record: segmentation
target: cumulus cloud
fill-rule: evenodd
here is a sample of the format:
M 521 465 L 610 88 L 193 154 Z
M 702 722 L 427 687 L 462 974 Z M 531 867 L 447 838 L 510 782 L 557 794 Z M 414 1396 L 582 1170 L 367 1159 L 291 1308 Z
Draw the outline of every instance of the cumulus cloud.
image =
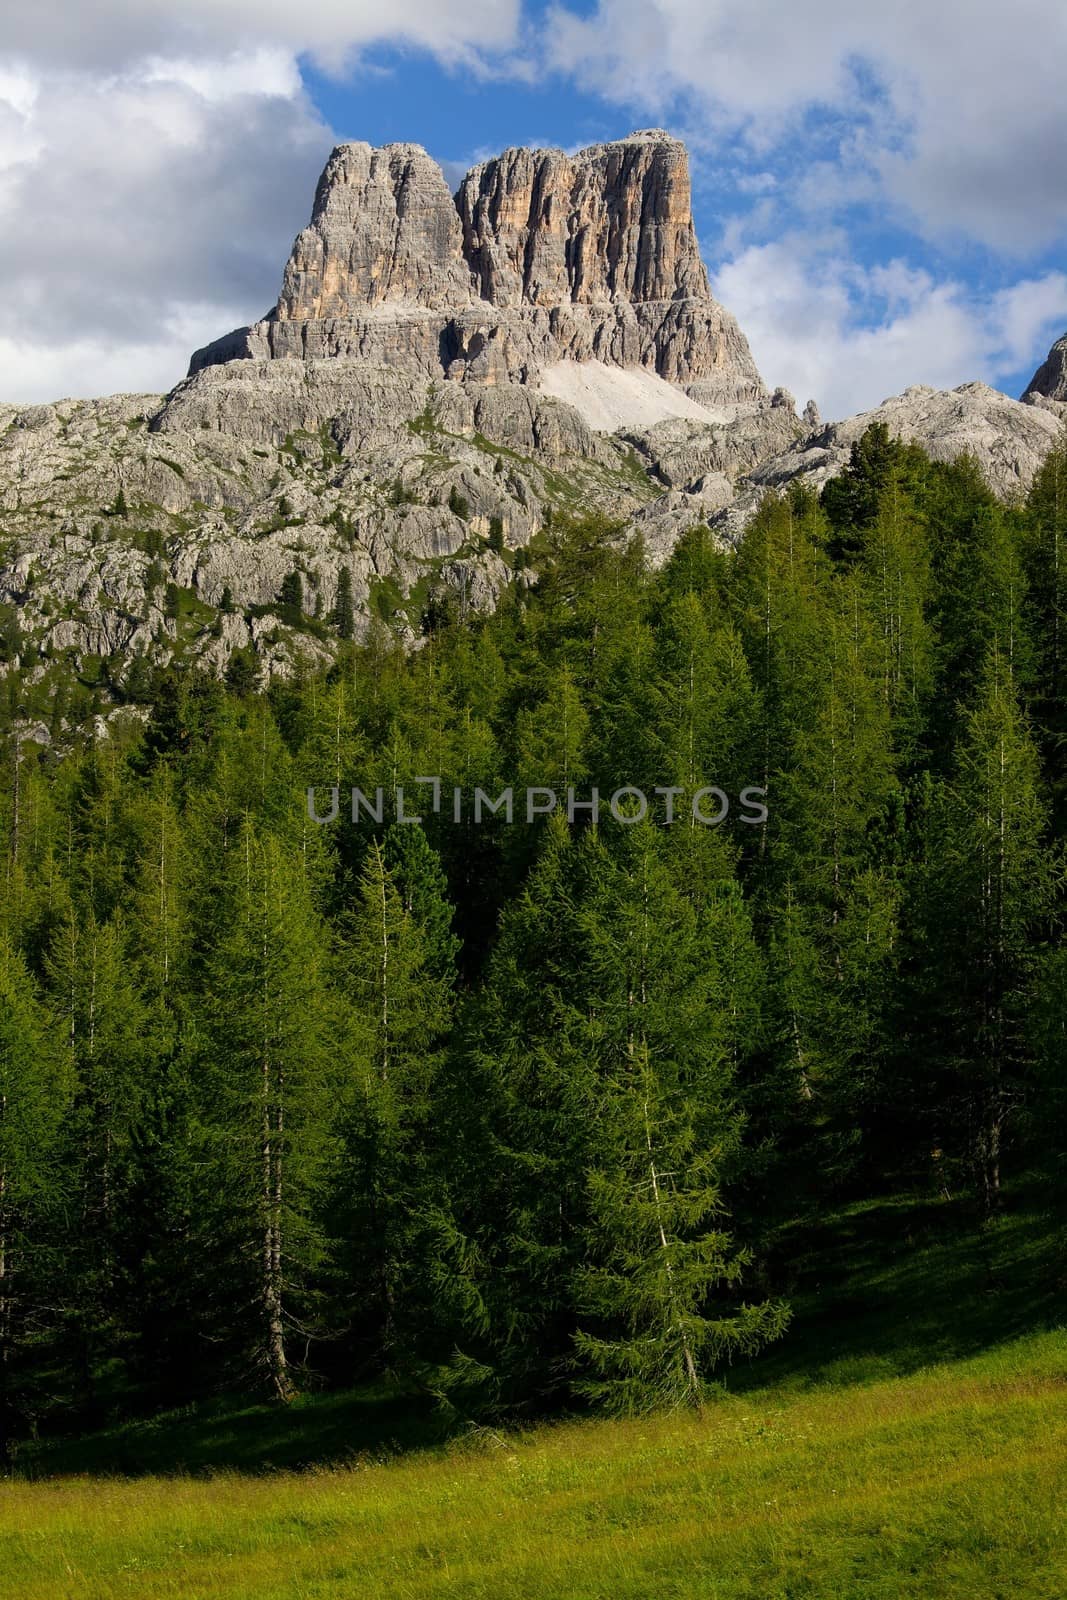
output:
M 602 94 L 661 115 L 685 100 L 715 138 L 740 134 L 755 155 L 795 137 L 806 114 L 818 109 L 839 120 L 841 135 L 854 159 L 861 151 L 889 199 L 907 209 L 931 236 L 958 233 L 1022 255 L 1061 238 L 1067 228 L 1067 196 L 1060 159 L 1067 121 L 1062 79 L 1067 50 L 1067 10 L 1060 0 L 1016 0 L 1009 13 L 990 0 L 897 0 L 893 6 L 856 4 L 854 0 L 811 0 L 804 6 L 783 5 L 781 0 L 599 0 L 593 14 L 579 14 L 562 5 L 554 9 L 546 38 L 551 62 Z
M 0 300 L 0 391 L 6 400 L 42 399 L 62 393 L 100 393 L 116 379 L 125 390 L 169 388 L 183 375 L 191 348 L 264 311 L 276 298 L 281 261 L 306 216 L 312 187 L 332 138 L 306 99 L 289 57 L 263 50 L 213 63 L 152 59 L 121 74 L 46 72 L 0 78 L 0 234 L 4 292 Z
M 1028 364 L 1035 348 L 1045 349 L 1067 321 L 1067 274 L 1053 271 L 988 295 L 976 294 L 959 281 L 938 281 L 928 272 L 897 262 L 865 270 L 818 238 L 793 235 L 774 242 L 745 247 L 716 273 L 713 289 L 738 317 L 749 338 L 757 362 L 768 381 L 786 385 L 802 402 L 813 396 L 826 417 L 839 418 L 864 410 L 915 383 L 950 388 L 983 375 L 992 379 Z
M 305 93 L 297 59 L 304 54 L 338 70 L 374 43 L 410 44 L 433 52 L 444 61 L 470 61 L 515 42 L 520 0 L 351 0 L 190 0 L 177 7 L 144 0 L 37 0 L 5 17 L 0 76 L 0 394 L 6 400 L 32 400 L 121 389 L 157 391 L 182 377 L 191 349 L 264 312 L 277 296 L 282 263 L 307 210 L 332 137 Z
M 37 0 L 5 17 L 0 72 L 0 397 L 27 400 L 116 388 L 161 390 L 181 376 L 190 348 L 266 310 L 332 139 L 301 83 L 301 57 L 338 71 L 376 43 L 411 44 L 478 75 L 560 71 L 640 118 L 687 127 L 698 152 L 698 189 L 719 215 L 717 292 L 742 321 L 768 377 L 840 414 L 915 381 L 953 383 L 1025 367 L 1067 321 L 1063 274 L 1039 270 L 1041 248 L 1067 234 L 1067 198 L 1058 163 L 1066 116 L 1061 83 L 1067 28 L 1062 0 L 1016 0 L 1008 39 L 1001 9 L 984 0 L 901 0 L 892 8 L 823 0 L 792 8 L 777 0 L 598 0 L 595 9 L 561 0 L 535 29 L 514 0 L 302 0 L 186 0 L 178 7 L 151 0 Z M 961 237 L 1031 263 L 1016 286 L 982 297 L 966 287 L 962 265 L 940 279 L 900 263 L 866 271 L 855 265 L 855 235 L 833 229 L 862 207 L 947 241 Z M 735 208 L 732 220 L 719 203 L 726 174 Z
M 4 50 L 12 56 L 65 67 L 80 66 L 107 72 L 154 54 L 180 58 L 217 57 L 259 46 L 276 46 L 292 54 L 311 54 L 324 66 L 340 67 L 362 48 L 387 41 L 412 44 L 456 60 L 479 52 L 505 48 L 516 39 L 521 0 L 392 0 L 386 7 L 377 0 L 213 0 L 183 0 L 179 6 L 159 0 L 35 0 L 32 5 L 12 7 L 4 23 Z

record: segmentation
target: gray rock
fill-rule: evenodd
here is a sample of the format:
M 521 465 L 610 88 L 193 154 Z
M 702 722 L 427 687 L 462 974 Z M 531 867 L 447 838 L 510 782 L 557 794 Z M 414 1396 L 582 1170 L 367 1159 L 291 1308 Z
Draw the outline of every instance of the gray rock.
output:
M 488 383 L 533 380 L 543 368 L 565 359 L 647 367 L 673 383 L 708 382 L 718 399 L 755 399 L 765 391 L 736 321 L 712 298 L 693 226 L 687 151 L 679 141 L 655 129 L 568 156 L 559 151 L 512 149 L 469 172 L 453 201 L 437 164 L 416 145 L 341 145 L 334 151 L 319 183 L 311 222 L 294 244 L 277 305 L 262 322 L 227 335 L 193 356 L 190 373 L 236 360 L 354 358 L 419 374 Z
M 818 489 L 847 466 L 852 446 L 873 423 L 884 422 L 893 436 L 918 442 L 934 460 L 952 461 L 966 454 L 975 457 L 992 489 L 1003 498 L 1016 498 L 1027 490 L 1040 464 L 1061 435 L 1059 418 L 1040 408 L 1022 404 L 977 381 L 948 392 L 918 385 L 855 417 L 823 427 L 762 462 L 741 481 L 736 502 L 714 520 L 722 537 L 735 541 L 767 489 L 781 489 L 798 478 Z
M 1052 346 L 1046 360 L 1035 373 L 1022 398 L 1025 403 L 1040 404 L 1044 401 L 1059 404 L 1067 404 L 1067 333 Z
M 223 673 L 235 649 L 253 648 L 267 676 L 330 657 L 330 617 L 342 572 L 349 574 L 357 635 L 387 611 L 400 638 L 416 645 L 426 593 L 446 587 L 463 610 L 486 611 L 513 581 L 509 552 L 526 547 L 554 512 L 600 512 L 643 540 L 653 564 L 662 564 L 687 528 L 706 522 L 724 544 L 736 543 L 760 498 L 800 477 L 818 487 L 847 464 L 852 443 L 876 420 L 944 460 L 970 451 L 1000 495 L 1021 493 L 1061 431 L 1066 339 L 1056 346 L 1021 405 L 978 383 L 951 392 L 914 388 L 863 415 L 824 427 L 810 401 L 801 422 L 787 390 L 767 392 L 736 323 L 712 298 L 693 232 L 685 147 L 656 130 L 577 153 L 512 150 L 472 171 L 453 200 L 438 168 L 418 146 L 341 146 L 319 184 L 312 221 L 294 245 L 277 306 L 264 321 L 197 354 L 189 377 L 168 397 L 133 395 L 0 410 L 0 601 L 16 606 L 21 634 L 42 652 L 167 660 L 177 651 Z M 293 572 L 301 576 L 304 616 L 279 609 L 281 587 Z M 27 650 L 33 682 L 48 670 Z

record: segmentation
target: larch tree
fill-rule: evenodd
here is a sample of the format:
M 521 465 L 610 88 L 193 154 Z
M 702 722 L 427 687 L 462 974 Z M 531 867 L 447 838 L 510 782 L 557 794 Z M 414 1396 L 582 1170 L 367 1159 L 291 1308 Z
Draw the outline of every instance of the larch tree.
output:
M 6 1457 L 6 1444 L 16 1418 L 33 1421 L 37 1409 L 34 1353 L 38 1346 L 56 1332 L 57 1307 L 47 1282 L 58 1242 L 73 1199 L 70 1168 L 64 1159 L 64 1128 L 75 1086 L 69 1055 L 64 1051 L 59 1031 L 43 1005 L 24 963 L 7 938 L 0 934 L 0 1461 Z
M 1040 954 L 1054 906 L 1057 875 L 1044 843 L 1048 819 L 1037 755 L 1009 664 L 993 644 L 973 708 L 965 716 L 951 777 L 934 791 L 928 804 L 920 897 L 924 909 L 923 944 L 930 957 L 918 985 L 927 1010 L 936 1020 L 932 1066 L 939 1082 L 943 1137 L 969 1157 L 987 1209 L 999 1204 L 1002 1153 L 1014 1118 L 1023 1106 L 1034 1043 L 1027 1019 L 1032 1011 Z
M 292 845 L 245 823 L 232 850 L 207 962 L 199 1076 L 203 1087 L 199 1109 L 203 1170 L 210 1187 L 201 1197 L 213 1249 L 230 1265 L 225 1316 L 236 1315 L 234 1333 L 244 1360 L 278 1399 L 289 1400 L 297 1387 L 290 1350 L 294 1336 L 313 1337 L 316 1276 L 327 1254 L 323 1226 L 327 1181 L 338 1137 L 339 1057 L 328 978 L 329 942 L 316 910 L 303 857 Z
M 350 1004 L 349 1068 L 351 1083 L 343 1189 L 336 1200 L 347 1238 L 348 1282 L 366 1334 L 390 1360 L 402 1353 L 407 1330 L 422 1312 L 425 1280 L 425 1216 L 435 1201 L 435 1178 L 430 1159 L 444 1038 L 451 1016 L 455 950 L 439 867 L 426 842 L 400 841 L 391 831 L 385 851 L 375 838 L 368 847 L 354 900 L 344 920 L 338 972 Z

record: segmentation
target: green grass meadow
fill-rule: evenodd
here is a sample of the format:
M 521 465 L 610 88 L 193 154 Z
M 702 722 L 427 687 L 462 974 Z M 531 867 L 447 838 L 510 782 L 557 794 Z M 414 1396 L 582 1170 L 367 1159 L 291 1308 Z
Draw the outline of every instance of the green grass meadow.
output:
M 1013 1342 L 990 1355 L 872 1384 L 726 1397 L 703 1415 L 547 1426 L 517 1437 L 485 1433 L 434 1452 L 301 1473 L 103 1480 L 79 1477 L 6 1485 L 0 1498 L 0 1593 L 23 1600 L 163 1600 L 320 1600 L 340 1596 L 388 1596 L 403 1600 L 677 1600 L 837 1596 L 853 1600 L 1052 1600 L 1067 1593 L 1067 1337 L 1048 1334 Z
M 721 1394 L 700 1416 L 677 1414 L 624 1422 L 572 1420 L 543 1423 L 518 1433 L 471 1428 L 443 1437 L 426 1405 L 384 1388 L 302 1398 L 287 1408 L 229 1401 L 23 1452 L 0 1492 L 0 1595 L 5 1600 L 385 1600 L 942 1600 L 1058 1600 L 1067 1595 L 1067 1335 L 1063 1330 L 1064 1241 L 1040 1186 L 1002 1218 L 981 1226 L 953 1205 L 891 1201 L 845 1209 L 807 1241 L 796 1261 L 795 1324 L 788 1338 L 753 1364 L 726 1371 Z

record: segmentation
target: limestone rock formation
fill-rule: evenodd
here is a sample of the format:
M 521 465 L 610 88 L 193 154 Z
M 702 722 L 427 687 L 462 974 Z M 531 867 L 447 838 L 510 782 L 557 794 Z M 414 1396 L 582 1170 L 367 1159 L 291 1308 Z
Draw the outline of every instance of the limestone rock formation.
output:
M 336 148 L 320 181 L 311 222 L 294 244 L 277 305 L 264 321 L 227 336 L 193 356 L 191 372 L 236 359 L 348 357 L 399 366 L 423 376 L 482 382 L 529 381 L 562 360 L 644 368 L 675 384 L 700 383 L 716 400 L 753 400 L 766 392 L 735 320 L 712 298 L 693 227 L 687 153 L 683 144 L 654 129 L 578 152 L 511 150 L 468 173 L 453 202 L 440 169 L 419 146 L 349 144 Z
M 852 446 L 873 423 L 885 423 L 893 436 L 918 442 L 934 460 L 951 461 L 968 454 L 976 459 L 992 490 L 1009 501 L 1027 490 L 1044 458 L 1061 437 L 1062 421 L 1053 410 L 1020 403 L 984 384 L 974 381 L 950 392 L 916 385 L 869 411 L 837 423 L 828 424 L 762 460 L 739 484 L 737 498 L 711 520 L 722 537 L 732 543 L 739 537 L 763 495 L 801 478 L 817 490 L 847 467 Z
M 442 172 L 420 146 L 398 143 L 378 150 L 363 142 L 337 147 L 319 181 L 311 224 L 298 236 L 286 269 L 277 311 L 278 320 L 296 322 L 347 316 L 353 308 L 399 303 L 436 309 L 455 309 L 471 299 L 470 274 L 463 257 L 461 227 Z
M 847 465 L 851 444 L 876 420 L 945 460 L 970 451 L 1001 495 L 1019 494 L 1059 436 L 1067 400 L 1067 338 L 1055 347 L 1021 404 L 976 383 L 949 393 L 918 387 L 848 421 L 823 425 L 811 401 L 800 420 L 791 394 L 765 388 L 737 323 L 712 297 L 693 228 L 685 147 L 665 134 L 653 130 L 579 152 L 511 150 L 469 172 L 453 198 L 438 166 L 416 145 L 341 145 L 318 185 L 312 220 L 295 242 L 276 305 L 267 318 L 194 355 L 190 375 L 171 394 L 0 408 L 0 680 L 17 659 L 33 681 L 44 680 L 56 658 L 105 663 L 111 682 L 139 656 L 156 665 L 177 654 L 224 672 L 235 650 L 253 650 L 265 675 L 329 657 L 338 637 L 334 609 L 343 574 L 358 636 L 378 617 L 414 646 L 431 597 L 446 588 L 466 610 L 491 607 L 507 585 L 528 582 L 526 548 L 556 514 L 599 512 L 642 537 L 651 562 L 663 563 L 686 528 L 709 522 L 724 545 L 736 543 L 761 496 L 802 477 L 817 487 Z M 299 574 L 303 612 L 280 601 Z
M 1067 405 L 1067 333 L 1052 346 L 1046 361 L 1035 373 L 1022 398 L 1024 402 L 1035 405 L 1050 402 Z

